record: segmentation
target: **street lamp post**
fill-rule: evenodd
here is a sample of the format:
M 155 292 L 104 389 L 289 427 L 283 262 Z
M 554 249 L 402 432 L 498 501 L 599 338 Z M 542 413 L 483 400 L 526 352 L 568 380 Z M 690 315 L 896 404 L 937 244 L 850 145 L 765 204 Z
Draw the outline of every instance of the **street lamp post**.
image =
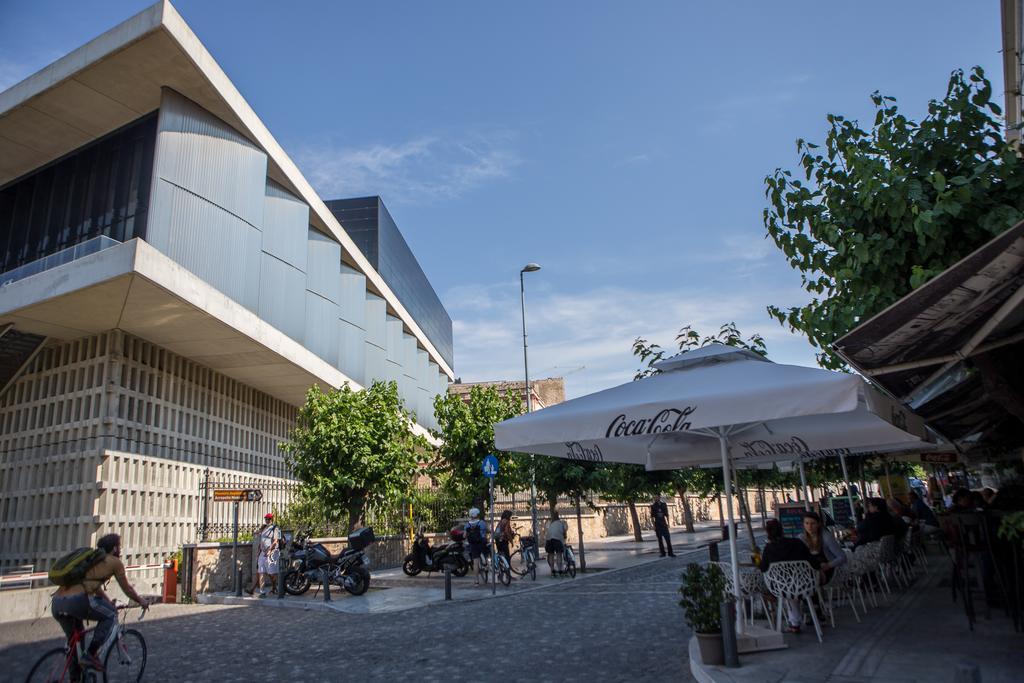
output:
M 532 412 L 532 400 L 528 367 L 525 301 L 524 273 L 539 271 L 541 266 L 532 262 L 522 268 L 520 272 L 522 321 L 523 337 L 524 365 L 526 400 L 527 413 Z M 539 543 L 537 517 L 535 455 L 531 454 L 531 489 L 530 493 L 531 509 L 532 533 L 535 544 Z

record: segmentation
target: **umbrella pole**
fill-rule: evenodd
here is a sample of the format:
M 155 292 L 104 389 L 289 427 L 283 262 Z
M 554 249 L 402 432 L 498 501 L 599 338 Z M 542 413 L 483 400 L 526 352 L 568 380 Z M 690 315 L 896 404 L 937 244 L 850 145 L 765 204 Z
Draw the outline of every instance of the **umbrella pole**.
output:
M 842 453 L 840 452 L 839 457 L 847 493 L 848 502 L 852 521 L 856 524 L 856 516 L 854 507 L 852 490 L 846 465 L 845 459 Z
M 805 510 L 810 510 L 810 502 L 809 491 L 803 461 L 801 458 L 798 463 L 800 477 Z
M 739 636 L 744 633 L 743 601 L 740 590 L 739 573 L 739 559 L 736 540 L 736 528 L 734 520 L 730 473 L 730 465 L 728 441 L 723 429 L 718 434 L 720 443 L 727 514 L 729 529 L 729 544 L 733 584 L 736 604 L 736 632 Z

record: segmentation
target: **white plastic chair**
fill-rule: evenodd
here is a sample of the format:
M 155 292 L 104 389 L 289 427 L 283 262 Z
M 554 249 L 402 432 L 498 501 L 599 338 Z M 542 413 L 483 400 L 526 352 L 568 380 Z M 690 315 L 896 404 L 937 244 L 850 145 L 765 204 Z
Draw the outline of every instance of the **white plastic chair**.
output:
M 848 550 L 844 550 L 848 561 L 835 568 L 832 580 L 825 586 L 827 595 L 829 612 L 833 627 L 835 626 L 834 611 L 834 604 L 846 597 L 858 623 L 861 621 L 855 605 L 855 592 L 860 592 L 860 579 L 853 571 L 853 565 L 852 554 Z M 863 605 L 863 597 L 861 593 L 861 600 Z
M 863 558 L 866 563 L 869 570 L 868 575 L 868 583 L 873 594 L 875 590 L 874 583 L 877 583 L 880 592 L 886 597 L 891 596 L 891 590 L 884 570 L 881 561 L 881 540 L 864 544 L 857 551 L 857 553 L 864 553 Z
M 818 578 L 817 573 L 807 561 L 786 561 L 772 563 L 764 575 L 765 583 L 769 590 L 777 599 L 778 605 L 776 623 L 777 630 L 782 630 L 782 625 L 784 601 L 790 599 L 807 603 L 819 642 L 823 642 L 822 630 L 814 607 L 812 598 L 818 589 Z
M 747 622 L 753 625 L 754 621 L 755 604 L 759 601 L 769 625 L 772 621 L 771 611 L 768 607 L 765 597 L 767 590 L 764 584 L 763 577 L 759 569 L 751 567 L 742 567 L 739 572 L 740 582 L 740 591 L 743 601 L 742 607 L 744 611 Z M 726 579 L 726 592 L 730 595 L 735 595 L 732 579 L 732 571 L 731 564 L 727 562 L 711 562 L 719 567 Z
M 887 575 L 892 576 L 894 585 L 899 588 L 905 588 L 909 586 L 909 582 L 902 574 L 896 549 L 896 540 L 894 535 L 887 535 L 880 538 L 879 555 L 879 560 L 882 570 L 880 573 L 883 577 Z

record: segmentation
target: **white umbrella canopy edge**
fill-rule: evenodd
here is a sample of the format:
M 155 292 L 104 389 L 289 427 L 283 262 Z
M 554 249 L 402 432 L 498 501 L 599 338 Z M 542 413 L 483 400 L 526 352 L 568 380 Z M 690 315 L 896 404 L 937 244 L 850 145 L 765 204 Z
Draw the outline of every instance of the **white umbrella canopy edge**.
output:
M 823 370 L 740 358 L 731 362 L 684 367 L 577 398 L 499 423 L 495 427 L 495 446 L 504 450 L 525 450 L 530 443 L 549 443 L 573 441 L 592 441 L 598 438 L 623 438 L 779 419 L 788 417 L 855 410 L 860 396 L 858 390 L 863 381 L 855 376 Z

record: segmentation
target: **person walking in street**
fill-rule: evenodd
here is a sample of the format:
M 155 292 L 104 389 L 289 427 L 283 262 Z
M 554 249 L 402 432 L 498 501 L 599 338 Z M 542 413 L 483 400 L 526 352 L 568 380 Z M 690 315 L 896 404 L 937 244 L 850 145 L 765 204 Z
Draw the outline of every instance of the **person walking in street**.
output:
M 551 512 L 551 520 L 548 525 L 545 546 L 546 557 L 552 576 L 563 573 L 564 568 L 564 548 L 568 528 L 566 522 L 560 518 L 556 509 Z
M 661 557 L 665 557 L 667 547 L 667 555 L 671 557 L 675 557 L 671 543 L 669 527 L 669 515 L 667 506 L 660 495 L 656 494 L 653 499 L 650 511 L 650 515 L 653 523 Z
M 485 568 L 487 560 L 490 556 L 490 548 L 488 542 L 488 528 L 486 523 L 480 516 L 480 510 L 474 507 L 469 510 L 469 521 L 465 526 L 465 534 L 468 546 L 470 557 L 476 571 L 474 573 L 476 585 L 480 585 L 482 572 Z
M 257 533 L 258 543 L 258 552 L 256 589 L 260 598 L 266 598 L 265 580 L 269 578 L 272 588 L 276 591 L 282 534 L 279 527 L 273 521 L 273 513 L 268 513 L 264 516 L 265 524 Z

